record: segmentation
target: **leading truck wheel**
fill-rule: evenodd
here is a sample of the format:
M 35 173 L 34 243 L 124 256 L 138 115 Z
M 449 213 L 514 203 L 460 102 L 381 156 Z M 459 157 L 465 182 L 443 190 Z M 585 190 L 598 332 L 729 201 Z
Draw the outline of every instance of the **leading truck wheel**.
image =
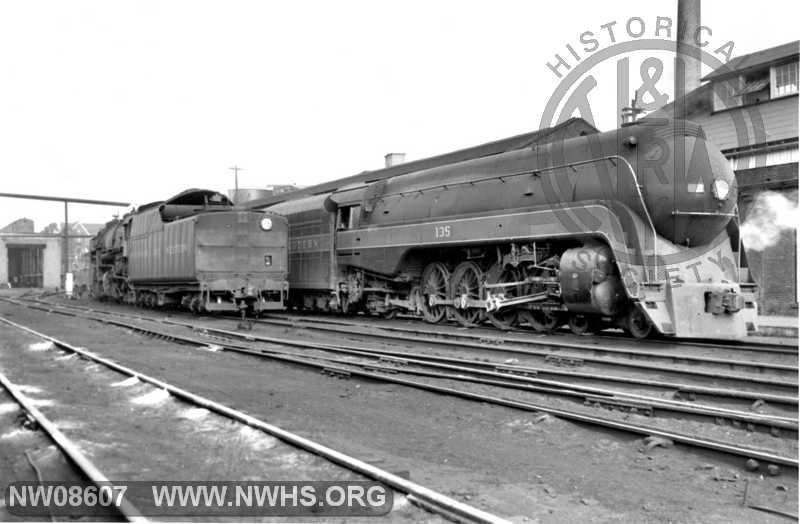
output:
M 550 333 L 562 324 L 563 322 L 558 315 L 549 311 L 539 310 L 520 310 L 519 315 L 521 321 L 526 322 L 537 332 L 542 333 Z
M 444 301 L 448 300 L 449 290 L 449 281 L 450 275 L 448 270 L 442 263 L 434 262 L 425 267 L 421 279 L 421 303 L 423 315 L 425 320 L 430 323 L 439 323 L 445 318 L 447 311 L 447 306 L 443 304 L 431 304 L 433 299 Z
M 646 338 L 651 334 L 653 326 L 648 317 L 637 307 L 633 307 L 626 317 L 624 322 L 625 328 L 632 336 L 638 339 L 642 339 Z
M 569 329 L 576 335 L 580 335 L 589 334 L 595 331 L 594 321 L 588 317 L 581 315 L 571 315 L 568 321 Z

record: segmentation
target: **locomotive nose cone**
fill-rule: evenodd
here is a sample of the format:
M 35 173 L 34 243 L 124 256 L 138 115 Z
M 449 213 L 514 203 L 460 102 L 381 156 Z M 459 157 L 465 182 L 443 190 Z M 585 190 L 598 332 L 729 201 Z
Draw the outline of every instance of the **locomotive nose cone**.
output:
M 737 200 L 736 178 L 729 162 L 714 145 L 701 138 L 686 137 L 687 157 L 690 153 L 689 147 L 693 146 L 684 174 L 685 178 L 685 192 L 681 191 L 681 184 L 678 179 L 674 216 L 675 242 L 679 244 L 693 246 L 709 242 L 723 231 L 732 218 Z
M 641 139 L 643 158 L 650 160 L 640 164 L 645 182 L 645 195 L 657 233 L 677 244 L 690 247 L 705 244 L 722 232 L 733 217 L 737 201 L 737 188 L 735 175 L 729 162 L 715 146 L 706 140 L 701 129 L 694 124 L 686 123 L 685 127 L 675 126 L 670 136 L 658 135 L 647 140 Z

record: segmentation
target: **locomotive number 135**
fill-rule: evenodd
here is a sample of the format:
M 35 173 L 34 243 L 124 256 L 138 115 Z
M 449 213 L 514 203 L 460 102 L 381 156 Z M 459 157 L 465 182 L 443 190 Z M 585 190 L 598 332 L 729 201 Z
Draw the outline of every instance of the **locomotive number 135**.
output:
M 436 239 L 447 238 L 451 236 L 451 225 L 446 225 L 444 226 L 434 226 L 434 234 Z

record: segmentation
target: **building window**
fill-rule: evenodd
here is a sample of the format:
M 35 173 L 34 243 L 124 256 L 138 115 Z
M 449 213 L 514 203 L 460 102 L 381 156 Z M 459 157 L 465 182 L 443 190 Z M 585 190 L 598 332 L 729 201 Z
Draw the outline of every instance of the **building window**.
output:
M 778 149 L 769 151 L 756 151 L 742 154 L 728 158 L 733 170 L 742 170 L 793 163 L 798 161 L 799 152 L 796 143 L 795 146 L 782 149 Z
M 772 98 L 780 97 L 798 93 L 798 61 L 771 68 L 771 72 Z

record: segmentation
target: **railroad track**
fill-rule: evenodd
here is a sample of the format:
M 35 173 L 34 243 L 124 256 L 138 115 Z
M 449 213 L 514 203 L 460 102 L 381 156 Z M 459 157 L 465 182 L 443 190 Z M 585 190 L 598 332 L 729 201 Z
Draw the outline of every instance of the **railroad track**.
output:
M 494 339 L 482 337 L 476 341 L 462 341 L 457 339 L 460 335 L 431 337 L 397 333 L 397 328 L 376 328 L 354 331 L 354 327 L 363 329 L 364 325 L 348 324 L 334 326 L 323 323 L 267 319 L 255 319 L 257 323 L 337 333 L 344 335 L 355 335 L 399 341 L 423 344 L 509 353 L 531 356 L 546 357 L 558 354 L 577 362 L 658 371 L 663 370 L 663 364 L 682 364 L 736 370 L 754 370 L 760 373 L 790 378 L 796 377 L 798 370 L 797 364 L 786 364 L 693 355 L 685 353 L 661 352 L 618 347 L 610 345 L 588 344 L 568 342 L 534 341 L 520 341 L 512 339 Z M 704 375 L 711 378 L 731 378 L 730 375 L 709 370 L 694 369 L 691 374 Z M 626 358 L 614 360 L 606 358 L 606 354 Z M 787 387 L 795 387 L 797 383 L 787 382 Z M 760 382 L 755 376 L 752 381 Z
M 80 357 L 126 377 L 128 380 L 116 384 L 132 385 L 139 382 L 155 387 L 154 392 L 160 392 L 189 405 L 205 409 L 217 416 L 233 421 L 242 426 L 252 428 L 277 439 L 294 448 L 325 459 L 335 466 L 364 477 L 378 481 L 403 494 L 415 505 L 448 519 L 463 522 L 504 523 L 505 519 L 456 500 L 378 467 L 261 420 L 248 414 L 113 361 L 90 351 L 0 316 L 0 322 L 42 340 L 51 342 L 57 349 Z M 67 437 L 51 422 L 46 419 L 6 377 L 1 377 L 0 382 L 27 412 L 31 413 L 54 440 L 76 462 L 92 481 L 97 483 L 108 482 L 108 478 L 96 469 Z M 119 507 L 123 515 L 130 520 L 141 520 L 137 508 L 126 502 Z M 182 434 L 176 431 L 175 436 Z
M 797 423 L 795 418 L 788 416 L 769 416 L 642 395 L 604 388 L 582 386 L 568 383 L 537 378 L 538 372 L 524 367 L 503 365 L 452 358 L 436 359 L 424 354 L 412 354 L 375 349 L 369 350 L 333 345 L 321 345 L 293 340 L 259 336 L 210 327 L 200 327 L 185 323 L 169 321 L 164 323 L 186 327 L 207 334 L 213 334 L 229 348 L 250 349 L 230 345 L 234 339 L 314 349 L 339 354 L 343 357 L 324 357 L 326 361 L 345 366 L 357 366 L 364 369 L 387 373 L 396 373 L 445 379 L 573 398 L 580 402 L 606 407 L 628 409 L 635 413 L 683 418 L 691 417 L 718 422 L 724 420 L 736 425 L 744 425 L 751 430 L 758 428 L 768 431 L 776 436 L 780 434 L 793 439 L 797 434 Z M 774 399 L 779 403 L 796 404 L 796 399 L 787 397 Z
M 707 373 L 701 370 L 686 370 L 678 375 L 693 378 L 699 376 L 699 384 L 683 381 L 653 379 L 653 377 L 602 375 L 580 368 L 552 366 L 548 367 L 524 365 L 510 365 L 498 362 L 486 362 L 482 359 L 473 361 L 458 353 L 454 357 L 406 351 L 377 350 L 361 346 L 324 344 L 328 351 L 353 352 L 368 352 L 402 358 L 411 358 L 453 364 L 475 368 L 488 369 L 513 375 L 537 375 L 538 380 L 561 380 L 568 379 L 570 387 L 580 387 L 576 382 L 611 383 L 618 387 L 638 388 L 662 395 L 666 393 L 681 398 L 693 400 L 699 397 L 709 399 L 726 399 L 738 404 L 762 401 L 788 406 L 794 416 L 797 404 L 797 382 L 790 379 L 782 380 L 762 376 L 716 375 L 730 380 L 732 387 L 710 387 L 706 378 Z M 30 307 L 52 311 L 54 307 L 58 308 L 144 320 L 156 320 L 164 323 L 191 327 L 196 324 L 110 310 L 101 310 L 74 305 L 54 304 L 47 302 L 40 306 L 32 305 Z M 284 339 L 284 344 L 306 347 L 311 343 L 304 337 L 301 341 Z M 741 387 L 751 382 L 752 390 Z M 565 355 L 559 355 L 558 359 L 563 359 Z M 649 365 L 645 370 L 653 369 Z
M 797 431 L 796 417 L 765 416 L 749 413 L 627 394 L 594 388 L 586 388 L 567 383 L 558 383 L 520 374 L 496 371 L 479 372 L 473 368 L 422 359 L 412 359 L 385 351 L 373 351 L 295 340 L 283 340 L 272 337 L 267 338 L 179 321 L 113 313 L 113 316 L 151 323 L 157 323 L 199 330 L 206 336 L 200 339 L 182 336 L 156 328 L 110 318 L 111 314 L 85 318 L 196 346 L 209 345 L 208 333 L 217 337 L 214 341 L 226 350 L 314 367 L 334 376 L 347 377 L 358 377 L 397 383 L 450 395 L 532 411 L 549 413 L 567 419 L 594 424 L 639 434 L 654 435 L 691 445 L 765 460 L 796 467 L 797 459 L 766 451 L 700 438 L 652 427 L 645 427 L 616 420 L 505 397 L 490 396 L 483 393 L 409 380 L 400 375 L 413 375 L 459 383 L 469 382 L 490 386 L 579 398 L 593 405 L 631 408 L 636 412 L 647 410 L 697 416 L 708 419 L 733 421 L 750 429 L 762 428 L 784 436 L 795 436 Z M 338 354 L 334 357 L 261 348 L 255 342 L 284 345 Z M 84 316 L 64 308 L 55 307 L 48 311 L 74 316 Z M 797 397 L 776 398 L 769 400 L 796 405 Z M 354 362 L 353 357 L 371 359 L 367 362 Z M 231 342 L 233 337 L 245 340 L 245 344 Z
M 601 374 L 585 369 L 583 358 L 560 353 L 553 355 L 546 352 L 517 349 L 512 346 L 488 347 L 492 351 L 507 351 L 521 355 L 543 356 L 546 367 L 538 365 L 510 365 L 498 362 L 484 362 L 482 353 L 474 360 L 469 359 L 470 355 L 460 352 L 466 346 L 457 344 L 451 347 L 456 350 L 455 357 L 426 353 L 397 352 L 396 356 L 462 364 L 474 367 L 493 368 L 500 367 L 503 371 L 514 374 L 531 375 L 535 374 L 544 379 L 568 379 L 572 382 L 612 383 L 618 386 L 635 387 L 663 394 L 665 392 L 693 400 L 698 397 L 717 399 L 727 399 L 737 404 L 756 402 L 760 400 L 789 406 L 793 408 L 797 405 L 797 393 L 796 370 L 785 379 L 755 375 L 709 373 L 703 370 L 671 368 L 667 374 L 677 375 L 680 379 L 659 380 L 652 377 L 649 371 L 664 374 L 662 367 L 632 364 L 636 371 L 643 370 L 649 374 L 643 378 L 639 372 L 629 376 Z M 73 304 L 56 304 L 49 302 L 37 302 L 45 310 L 59 307 L 73 310 L 145 320 L 158 320 L 168 324 L 172 321 L 147 314 L 143 315 L 110 310 L 97 309 Z M 363 347 L 338 344 L 337 348 L 364 351 Z M 709 378 L 716 378 L 718 382 L 727 381 L 727 386 L 709 384 Z M 623 368 L 629 367 L 628 360 L 610 362 Z M 392 341 L 396 340 L 392 333 L 375 335 Z M 466 348 L 485 350 L 483 345 L 470 345 Z M 300 346 L 304 347 L 309 343 L 304 336 Z M 349 336 L 361 334 L 348 330 L 345 334 Z M 442 342 L 441 345 L 448 349 L 452 346 Z M 607 364 L 608 359 L 594 359 Z M 415 337 L 412 342 L 420 343 Z M 694 379 L 695 383 L 685 379 Z
M 357 330 L 355 325 L 347 326 L 258 319 L 256 323 L 336 333 L 345 337 L 366 337 L 380 339 L 395 343 L 411 343 L 418 347 L 431 346 L 456 353 L 457 358 L 484 357 L 487 351 L 531 360 L 534 365 L 520 366 L 542 374 L 571 377 L 582 380 L 599 380 L 596 372 L 582 372 L 578 369 L 594 368 L 620 370 L 635 376 L 616 376 L 603 372 L 601 380 L 665 389 L 675 389 L 679 394 L 708 395 L 708 381 L 714 381 L 712 390 L 727 391 L 724 396 L 753 401 L 770 397 L 769 387 L 779 398 L 797 393 L 797 363 L 787 364 L 696 356 L 685 354 L 645 351 L 592 344 L 570 344 L 532 342 L 527 346 L 492 342 L 488 340 L 466 342 L 442 337 L 437 338 L 400 334 L 392 330 Z M 107 311 L 78 305 L 37 301 L 44 308 L 62 307 L 105 314 L 123 315 L 118 311 Z M 737 371 L 757 371 L 757 373 L 729 373 L 726 368 Z M 652 379 L 653 375 L 667 377 L 667 380 Z M 741 390 L 741 394 L 731 395 L 732 390 Z M 605 355 L 609 355 L 628 358 L 610 358 Z M 648 374 L 647 378 L 641 378 L 641 374 Z M 567 374 L 563 368 L 570 368 Z M 541 367 L 542 361 L 547 367 Z
M 352 327 L 379 328 L 383 330 L 416 335 L 499 344 L 512 343 L 569 347 L 569 340 L 558 339 L 573 339 L 577 337 L 565 328 L 545 334 L 521 328 L 502 331 L 487 323 L 467 329 L 452 321 L 434 325 L 428 324 L 419 317 L 408 315 L 398 315 L 397 319 L 414 323 L 421 327 L 411 327 L 399 325 L 395 321 L 366 316 L 350 316 L 344 317 L 334 314 L 324 314 L 303 312 L 298 314 L 280 313 L 267 314 L 268 320 L 300 321 L 321 326 L 317 328 L 323 331 L 325 325 L 334 325 Z M 716 351 L 725 350 L 737 353 L 749 353 L 797 356 L 800 346 L 793 345 L 741 342 L 675 339 L 663 338 L 649 338 L 645 340 L 637 340 L 627 336 L 607 331 L 581 337 L 596 341 L 617 341 L 627 344 L 654 349 L 660 346 L 679 347 L 687 347 L 691 349 L 706 348 Z M 26 300 L 39 300 L 30 296 L 22 295 Z M 35 295 L 43 298 L 54 293 Z
M 35 425 L 43 431 L 53 443 L 75 467 L 82 476 L 90 481 L 99 489 L 106 489 L 113 485 L 106 474 L 83 453 L 73 440 L 68 437 L 25 396 L 20 390 L 4 373 L 0 372 L 0 384 Z M 145 518 L 141 517 L 141 512 L 128 500 L 124 498 L 108 507 L 117 512 L 122 519 L 131 522 L 147 522 Z M 34 464 L 31 460 L 31 465 L 35 468 Z M 37 476 L 39 475 L 37 467 Z
M 293 314 L 287 313 L 271 313 L 267 315 L 269 319 L 336 325 L 369 327 L 425 336 L 444 336 L 457 339 L 470 340 L 490 340 L 541 343 L 543 338 L 547 337 L 549 343 L 556 344 L 580 338 L 599 341 L 610 340 L 654 349 L 660 346 L 699 348 L 737 352 L 785 355 L 798 355 L 798 345 L 790 346 L 782 344 L 769 344 L 765 343 L 695 340 L 660 338 L 651 338 L 639 340 L 612 332 L 606 331 L 580 337 L 571 333 L 568 329 L 561 329 L 545 334 L 522 328 L 514 328 L 510 330 L 500 330 L 489 324 L 484 324 L 467 329 L 454 322 L 448 322 L 440 324 L 430 324 L 418 317 L 410 316 L 398 316 L 397 320 L 413 324 L 413 327 L 401 325 L 396 321 L 367 316 L 347 316 L 302 312 Z
M 436 338 L 452 341 L 498 345 L 514 345 L 584 351 L 600 351 L 647 359 L 664 359 L 719 362 L 724 365 L 730 359 L 694 356 L 690 352 L 700 349 L 716 353 L 729 352 L 738 357 L 750 354 L 749 356 L 774 355 L 778 358 L 797 360 L 798 354 L 797 348 L 766 345 L 738 345 L 707 343 L 692 341 L 672 341 L 656 339 L 640 341 L 625 337 L 608 334 L 579 337 L 587 341 L 575 341 L 575 335 L 571 340 L 557 334 L 534 334 L 520 330 L 503 332 L 493 329 L 468 330 L 456 327 L 445 330 L 438 326 L 424 325 L 431 329 L 393 325 L 389 322 L 372 319 L 341 319 L 327 317 L 293 316 L 270 314 L 266 318 L 258 319 L 258 322 L 280 325 L 301 324 L 309 329 L 334 332 L 354 328 L 379 330 L 409 336 Z M 670 351 L 660 351 L 659 346 L 669 346 Z

